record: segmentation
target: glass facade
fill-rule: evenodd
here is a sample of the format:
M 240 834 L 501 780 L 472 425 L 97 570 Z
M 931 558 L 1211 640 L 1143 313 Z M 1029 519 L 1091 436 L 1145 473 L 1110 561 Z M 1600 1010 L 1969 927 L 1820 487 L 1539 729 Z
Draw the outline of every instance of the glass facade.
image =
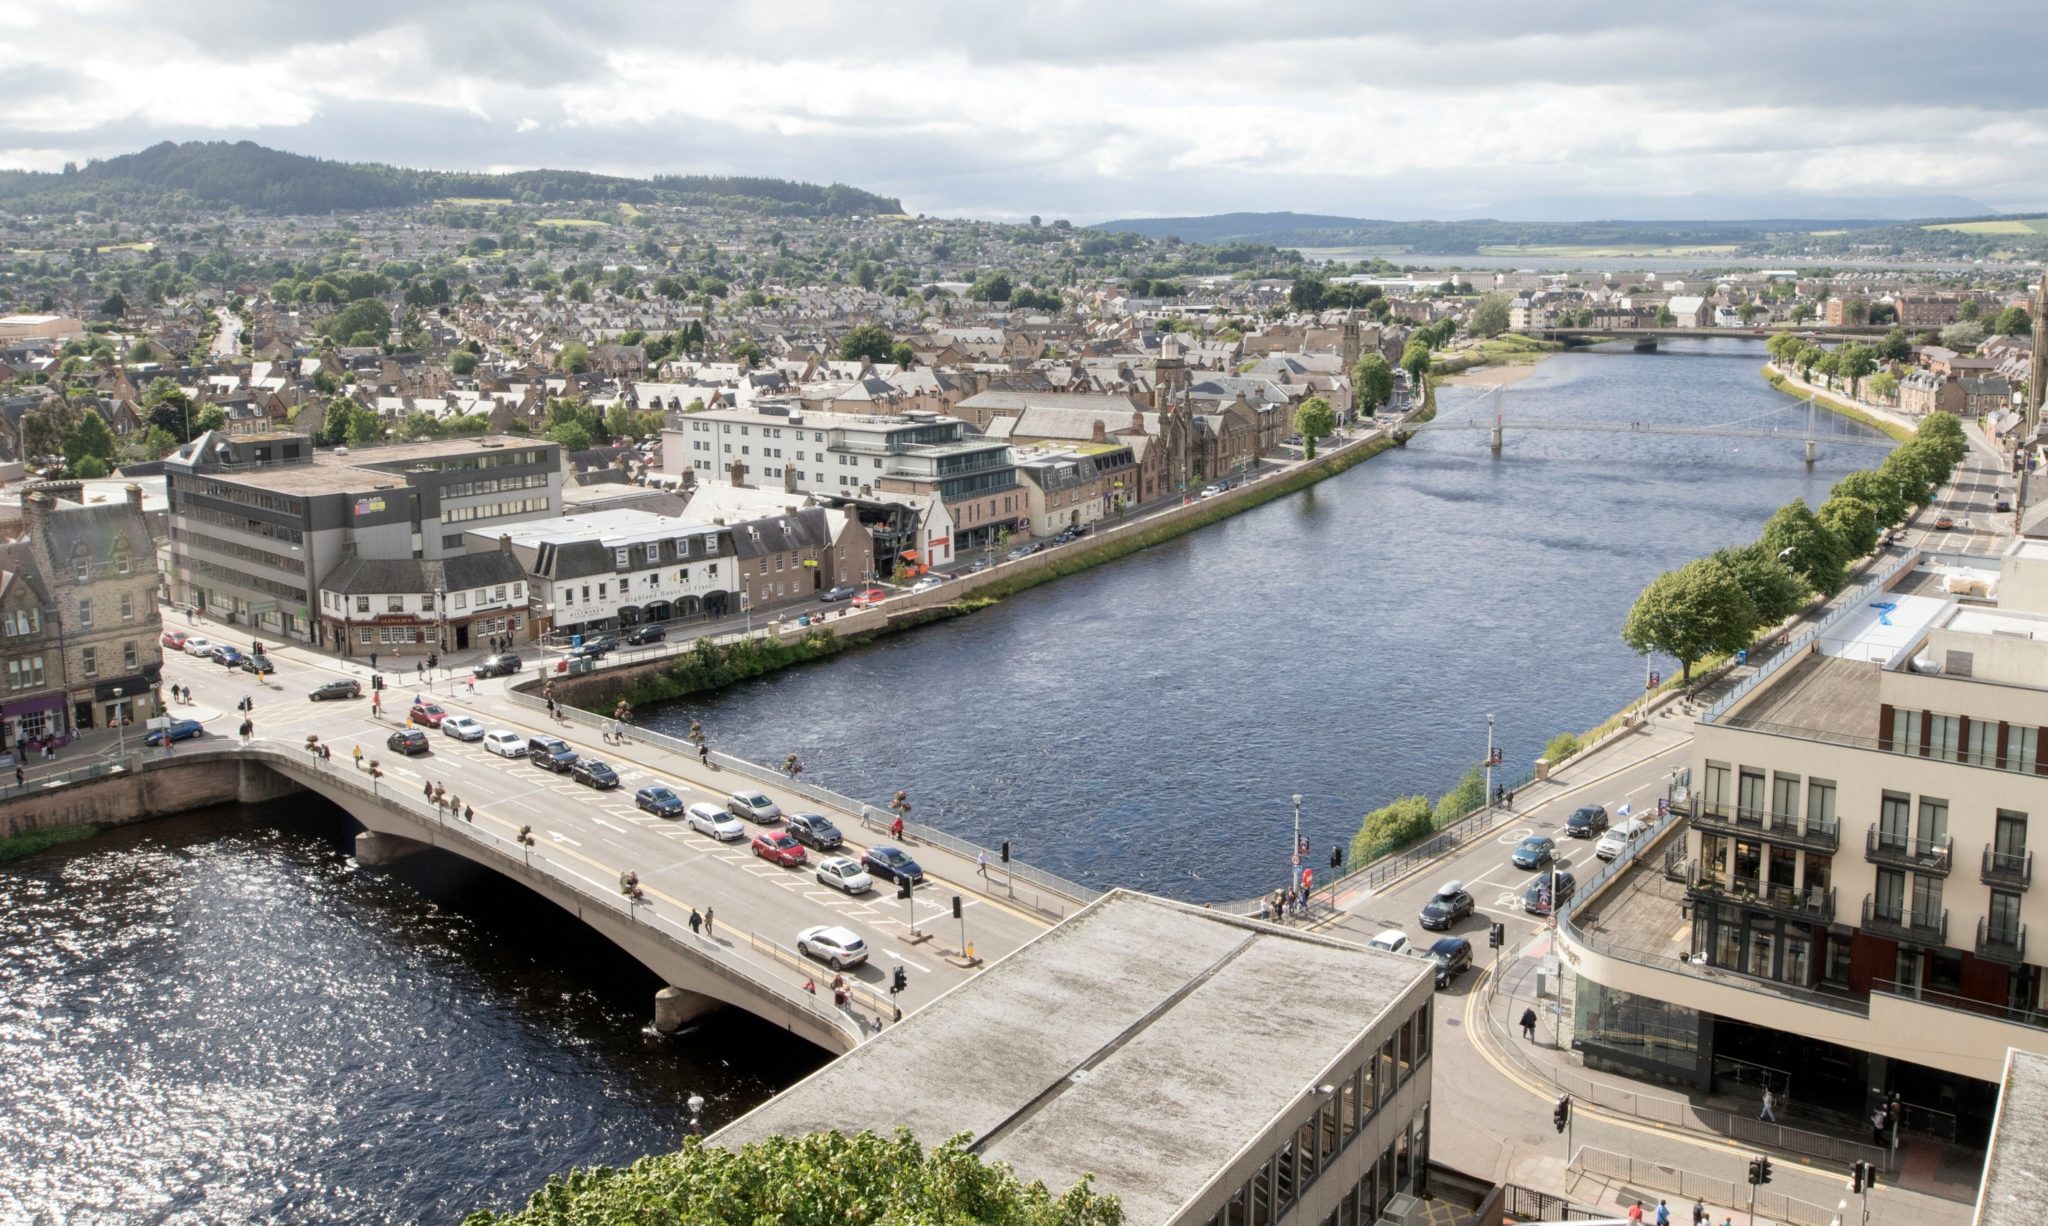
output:
M 1580 975 L 1575 981 L 1574 1042 L 1588 1067 L 1683 1084 L 1694 1084 L 1698 1074 L 1700 1017 L 1696 1011 L 1653 998 L 1606 987 Z

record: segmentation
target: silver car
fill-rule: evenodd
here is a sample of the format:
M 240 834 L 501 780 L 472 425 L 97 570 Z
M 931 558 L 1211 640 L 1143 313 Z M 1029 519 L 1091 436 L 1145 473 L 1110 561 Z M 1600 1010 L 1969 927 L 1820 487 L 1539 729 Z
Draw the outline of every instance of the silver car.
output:
M 863 939 L 846 928 L 837 926 L 816 926 L 798 933 L 797 947 L 800 954 L 818 959 L 841 971 L 864 964 L 868 957 L 868 950 Z
M 849 894 L 861 894 L 873 889 L 874 880 L 852 857 L 834 856 L 821 860 L 813 874 L 818 882 L 842 890 Z
M 745 837 L 745 828 L 740 821 L 716 805 L 701 802 L 687 806 L 685 813 L 686 821 L 690 828 L 723 841 L 735 841 Z
M 782 812 L 777 804 L 762 791 L 741 791 L 728 797 L 727 808 L 732 814 L 763 824 L 773 823 L 781 819 Z

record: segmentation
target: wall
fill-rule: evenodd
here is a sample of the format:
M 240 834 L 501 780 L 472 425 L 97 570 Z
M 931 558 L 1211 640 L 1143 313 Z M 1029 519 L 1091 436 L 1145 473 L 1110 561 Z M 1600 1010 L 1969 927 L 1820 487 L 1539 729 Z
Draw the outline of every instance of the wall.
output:
M 47 790 L 36 790 L 0 801 L 0 838 L 31 830 L 78 826 L 113 827 L 210 806 L 271 799 L 298 789 L 258 763 L 245 763 L 227 754 L 192 753 L 140 763 L 138 768 Z

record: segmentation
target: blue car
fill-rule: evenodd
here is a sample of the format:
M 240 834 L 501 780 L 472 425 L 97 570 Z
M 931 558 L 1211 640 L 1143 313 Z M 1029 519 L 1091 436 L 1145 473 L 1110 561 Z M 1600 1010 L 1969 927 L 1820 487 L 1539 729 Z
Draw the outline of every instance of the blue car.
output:
M 892 882 L 907 881 L 914 886 L 923 882 L 923 870 L 907 853 L 895 847 L 880 845 L 863 852 L 860 860 L 862 868 L 872 875 Z
M 196 738 L 204 733 L 203 727 L 198 721 L 187 719 L 178 719 L 173 721 L 166 727 L 149 731 L 144 738 L 145 745 L 153 747 L 172 742 Z
M 684 811 L 684 804 L 680 796 L 668 787 L 656 785 L 639 789 L 635 796 L 635 801 L 638 808 L 664 818 L 681 816 Z
M 243 654 L 237 649 L 227 644 L 220 644 L 211 648 L 208 654 L 210 658 L 226 667 L 235 667 L 241 663 L 244 658 Z
M 1544 835 L 1532 835 L 1521 840 L 1512 853 L 1511 859 L 1515 867 L 1525 869 L 1541 868 L 1555 859 L 1556 847 L 1554 839 Z

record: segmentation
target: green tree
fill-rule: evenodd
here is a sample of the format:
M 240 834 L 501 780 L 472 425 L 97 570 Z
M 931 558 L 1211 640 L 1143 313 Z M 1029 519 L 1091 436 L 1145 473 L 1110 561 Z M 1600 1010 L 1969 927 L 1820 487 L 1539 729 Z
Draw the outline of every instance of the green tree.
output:
M 327 405 L 321 433 L 321 441 L 330 447 L 349 443 L 352 422 L 355 415 L 368 410 L 362 410 L 351 400 L 344 398 L 335 398 Z
M 1412 794 L 1366 814 L 1351 844 L 1349 861 L 1355 865 L 1364 865 L 1379 857 L 1428 835 L 1434 828 L 1433 812 L 1428 797 Z
M 1865 322 L 1874 326 L 1896 323 L 1897 311 L 1894 303 L 1883 301 L 1870 303 Z
M 637 437 L 641 432 L 638 427 L 640 415 L 620 400 L 607 407 L 604 416 L 607 432 L 613 440 L 621 442 Z
M 863 323 L 850 330 L 842 340 L 838 348 L 838 355 L 841 360 L 850 361 L 865 360 L 872 363 L 882 363 L 887 362 L 895 342 L 886 329 L 875 323 Z
M 1960 352 L 1968 352 L 1974 349 L 1986 339 L 1987 333 L 1983 325 L 1971 319 L 1967 319 L 1942 328 L 1939 334 L 1942 345 Z
M 1817 520 L 1841 545 L 1845 557 L 1860 557 L 1870 552 L 1877 543 L 1879 528 L 1877 512 L 1871 504 L 1861 498 L 1838 493 L 1829 498 L 1816 514 Z
M 1639 654 L 1657 652 L 1679 660 L 1686 680 L 1693 664 L 1712 653 L 1733 651 L 1745 645 L 1758 622 L 1757 610 L 1735 574 L 1719 559 L 1708 556 L 1656 577 L 1641 593 L 1628 614 L 1622 633 L 1623 641 Z
M 975 301 L 1005 303 L 1009 301 L 1014 287 L 1010 275 L 1004 271 L 997 271 L 978 278 L 969 288 L 968 297 Z
M 1658 326 L 1668 328 L 1673 326 L 1676 321 L 1676 317 L 1667 305 L 1660 305 L 1657 310 L 1655 318 Z
M 1438 799 L 1432 811 L 1432 825 L 1440 827 L 1482 808 L 1487 802 L 1483 767 L 1476 765 L 1471 767 L 1454 787 Z
M 1764 526 L 1759 542 L 1773 559 L 1786 554 L 1785 565 L 1803 580 L 1810 590 L 1831 595 L 1842 586 L 1847 556 L 1842 541 L 1823 524 L 1802 498 L 1796 498 L 1778 510 Z
M 1351 371 L 1355 409 L 1361 413 L 1373 413 L 1388 403 L 1393 394 L 1394 384 L 1392 370 L 1383 356 L 1375 351 L 1360 356 Z
M 67 430 L 76 416 L 76 410 L 60 401 L 50 401 L 23 414 L 19 427 L 22 458 L 30 460 L 59 455 L 63 448 Z
M 889 360 L 894 365 L 907 369 L 915 365 L 916 359 L 915 350 L 906 342 L 897 342 L 890 347 Z
M 1840 497 L 1857 499 L 1870 508 L 1876 517 L 1876 528 L 1882 528 L 1895 524 L 1904 518 L 1910 506 L 1907 494 L 1895 477 L 1875 470 L 1861 470 L 1846 475 L 1835 483 L 1830 492 L 1830 501 Z
M 1849 381 L 1852 389 L 1858 381 L 1874 372 L 1878 366 L 1877 356 L 1871 347 L 1852 341 L 1844 344 L 1836 351 L 1837 375 Z
M 590 354 L 587 346 L 581 342 L 569 342 L 563 346 L 556 357 L 555 364 L 556 368 L 566 373 L 579 374 L 587 372 L 590 368 Z
M 103 417 L 95 410 L 88 409 L 78 414 L 77 421 L 63 434 L 62 453 L 68 466 L 75 472 L 81 461 L 89 457 L 98 459 L 104 466 L 111 466 L 117 456 L 118 448 L 113 436 Z
M 766 357 L 760 346 L 751 340 L 743 340 L 734 346 L 732 352 L 735 360 L 747 369 L 757 368 Z
M 1305 459 L 1314 460 L 1317 441 L 1334 433 L 1337 425 L 1334 411 L 1328 401 L 1319 395 L 1307 398 L 1297 409 L 1294 419 L 1294 430 L 1302 436 L 1305 450 Z
M 581 422 L 570 420 L 555 424 L 548 432 L 548 437 L 560 445 L 568 452 L 590 450 L 592 443 L 591 431 Z
M 109 462 L 98 456 L 86 456 L 70 467 L 72 476 L 81 479 L 97 479 L 106 477 L 111 470 Z
M 1473 335 L 1483 338 L 1492 338 L 1508 330 L 1509 322 L 1509 298 L 1506 294 L 1494 293 L 1483 296 L 1470 314 L 1469 329 Z
M 858 262 L 853 271 L 853 278 L 856 285 L 865 292 L 874 290 L 876 283 L 876 275 L 872 265 L 864 259 Z
M 1296 277 L 1289 289 L 1289 309 L 1302 314 L 1320 310 L 1328 291 L 1324 280 L 1312 275 Z
M 1774 363 L 1782 367 L 1791 365 L 1795 356 L 1805 343 L 1800 337 L 1788 332 L 1780 332 L 1772 335 L 1767 339 L 1766 346 L 1767 352 Z
M 127 301 L 122 293 L 117 289 L 109 293 L 99 308 L 99 314 L 112 319 L 118 319 L 124 317 L 129 309 Z
M 2008 336 L 2024 336 L 2031 332 L 2032 322 L 2025 308 L 2015 305 L 2002 310 L 1994 321 L 1993 329 L 1996 334 Z
M 1410 376 L 1412 388 L 1419 390 L 1431 364 L 1431 353 L 1427 342 L 1418 337 L 1409 339 L 1404 349 L 1400 364 Z
M 1960 320 L 1973 323 L 1979 319 L 1981 312 L 1981 307 L 1977 299 L 1966 297 L 1961 304 L 1959 310 Z
M 1891 401 L 1896 397 L 1899 385 L 1897 379 L 1887 371 L 1878 371 L 1867 379 L 1864 384 L 1864 392 L 1868 398 L 1881 401 Z
M 1726 547 L 1711 554 L 1733 573 L 1754 608 L 1758 626 L 1774 626 L 1802 608 L 1810 590 L 1804 578 L 1796 574 L 1762 543 L 1758 542 L 1744 547 Z
M 180 441 L 175 435 L 159 426 L 151 425 L 131 447 L 142 460 L 152 460 L 161 458 L 180 445 Z
M 458 348 L 449 354 L 449 369 L 452 374 L 459 377 L 468 376 L 474 372 L 479 362 L 478 355 L 466 349 Z
M 1878 357 L 1885 362 L 1905 362 L 1912 358 L 1912 344 L 1903 328 L 1895 326 L 1888 330 L 1884 337 L 1877 343 L 1875 350 Z
M 1753 324 L 1761 310 L 1755 303 L 1743 302 L 1737 307 L 1737 313 L 1741 323 L 1746 326 Z

